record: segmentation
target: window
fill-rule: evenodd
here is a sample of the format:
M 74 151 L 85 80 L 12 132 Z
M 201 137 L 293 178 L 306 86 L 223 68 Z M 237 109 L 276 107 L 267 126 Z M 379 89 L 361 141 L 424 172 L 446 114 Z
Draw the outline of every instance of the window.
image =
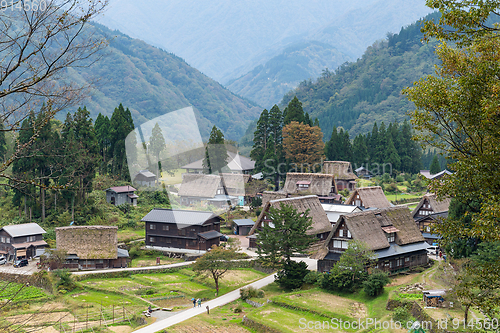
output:
M 30 236 L 29 239 L 30 242 L 32 242 L 36 241 L 36 236 Z
M 6 239 L 6 243 L 11 243 L 11 240 L 8 236 Z
M 186 230 L 184 229 L 179 229 L 179 230 L 178 234 L 181 235 L 186 235 Z
M 195 232 L 197 230 L 195 228 L 191 228 L 191 231 Z
M 387 235 L 387 239 L 389 243 L 394 242 L 395 240 L 395 233 L 390 233 L 388 234 Z
M 393 268 L 393 261 L 390 261 L 390 268 Z
M 150 243 L 154 243 L 155 241 L 155 237 L 149 237 L 149 239 Z
M 426 232 L 430 232 L 430 226 L 426 226 Z
M 99 259 L 97 262 L 97 263 L 102 264 L 103 263 L 103 259 Z
M 351 234 L 349 230 L 347 230 L 347 237 L 350 238 L 351 238 Z
M 155 230 L 156 229 L 156 225 L 152 224 L 150 224 L 150 230 Z
M 409 256 L 408 258 L 407 256 L 405 259 L 405 262 L 409 262 L 410 260 Z
M 171 239 L 169 238 L 167 238 L 166 241 L 167 244 L 170 244 L 171 243 Z
M 333 246 L 334 248 L 343 249 L 347 249 L 348 247 L 348 243 L 347 241 L 335 240 L 333 242 Z
M 167 225 L 163 225 L 162 229 L 165 231 L 168 231 L 169 230 L 169 226 Z
M 0 237 L 0 241 L 1 243 L 5 243 L 5 237 Z
M 344 237 L 344 234 L 342 229 L 340 229 L 339 232 L 339 237 Z

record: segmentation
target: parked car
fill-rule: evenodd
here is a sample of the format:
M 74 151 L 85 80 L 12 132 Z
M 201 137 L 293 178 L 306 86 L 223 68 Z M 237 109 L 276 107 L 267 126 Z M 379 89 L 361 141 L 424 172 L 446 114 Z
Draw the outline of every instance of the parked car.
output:
M 0 265 L 2 265 L 6 264 L 7 261 L 5 257 L 1 256 L 3 257 L 0 257 Z
M 437 254 L 439 250 L 439 246 L 431 246 L 426 249 L 428 253 L 428 254 L 433 255 Z
M 19 267 L 23 267 L 28 265 L 28 260 L 26 259 L 23 259 L 19 260 L 14 263 L 14 267 L 19 268 Z

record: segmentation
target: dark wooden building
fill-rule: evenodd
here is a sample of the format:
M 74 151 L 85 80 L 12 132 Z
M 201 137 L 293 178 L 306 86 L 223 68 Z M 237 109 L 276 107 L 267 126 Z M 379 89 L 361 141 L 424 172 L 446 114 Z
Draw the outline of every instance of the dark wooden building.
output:
M 148 213 L 141 221 L 145 222 L 146 234 L 145 242 L 147 246 L 166 248 L 171 248 L 195 250 L 206 250 L 210 248 L 214 245 L 219 245 L 220 241 L 220 225 L 222 218 L 212 212 L 155 208 Z
M 141 170 L 134 176 L 133 181 L 134 185 L 141 186 L 149 187 L 153 187 L 156 186 L 157 180 L 157 176 L 153 173 L 148 170 Z
M 253 220 L 249 219 L 237 219 L 233 220 L 233 226 L 234 234 L 243 236 L 248 235 L 248 234 L 255 223 Z
M 393 207 L 384 209 L 372 210 L 342 216 L 326 240 L 323 247 L 314 258 L 318 260 L 318 271 L 327 273 L 340 258 L 342 254 L 349 246 L 349 242 L 354 239 L 364 242 L 375 253 L 377 261 L 376 268 L 390 273 L 394 273 L 418 266 L 428 264 L 427 248 L 428 246 L 413 220 L 407 207 Z
M 47 232 L 35 223 L 25 223 L 27 224 L 11 225 L 0 228 L 0 255 L 3 255 L 8 261 L 27 258 L 31 258 L 37 256 L 37 251 L 43 250 L 48 245 L 43 239 L 43 235 Z
M 422 234 L 428 243 L 432 245 L 433 244 L 438 243 L 441 236 L 433 231 L 433 226 L 438 223 L 440 223 L 447 218 L 449 206 L 452 198 L 437 198 L 436 194 L 430 193 L 426 193 L 423 197 L 412 213 L 412 215 Z
M 136 189 L 131 186 L 116 186 L 118 187 L 113 187 L 106 189 L 106 201 L 111 204 L 118 206 L 124 204 L 129 204 L 135 206 L 137 205 L 137 200 L 138 196 L 135 193 Z

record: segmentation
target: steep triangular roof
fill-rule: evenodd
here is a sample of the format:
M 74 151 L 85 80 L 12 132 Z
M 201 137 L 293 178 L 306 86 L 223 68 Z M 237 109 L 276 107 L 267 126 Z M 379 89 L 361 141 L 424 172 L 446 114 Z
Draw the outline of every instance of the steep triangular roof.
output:
M 367 244 L 368 248 L 373 251 L 390 247 L 386 234 L 382 228 L 392 227 L 390 229 L 397 229 L 395 241 L 397 245 L 405 245 L 424 241 L 423 237 L 406 206 L 399 206 L 361 212 L 343 216 L 342 215 L 339 221 L 333 228 L 323 246 L 316 259 L 323 259 L 328 253 L 328 246 L 336 231 L 340 225 L 345 224 L 350 232 L 353 239 L 359 240 Z
M 217 189 L 219 188 L 221 181 L 219 175 L 195 174 L 184 174 L 183 177 L 182 183 L 178 192 L 179 196 L 199 197 L 204 198 L 213 198 L 217 193 Z
M 243 156 L 238 153 L 234 153 L 229 151 L 226 151 L 229 157 L 227 167 L 232 171 L 238 171 L 240 172 L 248 170 L 253 170 L 255 166 L 255 161 Z M 201 159 L 181 167 L 184 169 L 191 169 L 202 170 L 204 169 L 203 164 L 203 159 Z
M 362 206 L 366 208 L 382 208 L 391 207 L 392 205 L 387 199 L 384 194 L 382 188 L 379 186 L 369 187 L 359 188 L 352 192 L 352 193 L 345 203 L 349 205 L 355 205 L 358 194 L 362 202 Z
M 283 190 L 285 193 L 292 194 L 305 193 L 302 195 L 310 194 L 322 196 L 328 196 L 332 191 L 332 186 L 335 194 L 336 193 L 336 189 L 334 177 L 332 174 L 308 173 L 287 173 L 286 177 L 286 181 Z M 299 189 L 297 183 L 308 183 L 308 189 Z
M 323 174 L 333 174 L 336 180 L 354 180 L 359 178 L 353 173 L 351 163 L 346 161 L 323 161 Z
M 309 196 L 304 196 L 272 200 L 266 203 L 254 226 L 249 233 L 249 235 L 253 234 L 260 226 L 264 217 L 268 212 L 271 207 L 278 209 L 283 205 L 290 205 L 295 208 L 297 212 L 302 213 L 309 209 L 309 215 L 312 219 L 312 228 L 307 233 L 311 235 L 315 235 L 321 233 L 329 232 L 332 228 L 325 212 L 322 207 L 318 197 L 314 195 L 307 195 Z
M 422 206 L 427 199 L 433 211 L 433 213 L 439 213 L 446 212 L 449 210 L 449 206 L 451 201 L 451 198 L 442 198 L 438 199 L 436 194 L 434 193 L 426 193 L 422 198 L 419 203 L 413 211 L 411 216 L 415 217 Z

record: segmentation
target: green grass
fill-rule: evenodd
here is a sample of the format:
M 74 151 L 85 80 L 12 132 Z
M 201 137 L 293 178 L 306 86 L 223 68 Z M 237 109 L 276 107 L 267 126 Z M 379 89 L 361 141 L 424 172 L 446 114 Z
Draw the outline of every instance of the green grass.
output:
M 390 201 L 393 201 L 405 199 L 415 199 L 415 202 L 420 201 L 422 194 L 407 194 L 399 193 L 397 194 L 385 194 L 386 198 Z
M 12 282 L 0 281 L 0 300 L 7 299 L 13 302 L 22 300 L 26 301 L 31 300 L 40 300 L 49 297 L 49 296 L 43 289 L 32 286 L 27 287 L 22 284 Z
M 72 297 L 72 299 L 81 302 L 85 302 L 85 304 L 102 305 L 103 307 L 127 305 L 137 305 L 146 306 L 149 304 L 137 298 L 126 297 L 121 295 L 109 292 L 105 292 L 93 291 L 88 290 L 84 292 L 76 292 L 68 295 L 68 297 Z
M 174 172 L 174 176 L 172 176 L 164 171 L 162 174 L 161 182 L 165 184 L 166 185 L 171 185 L 178 184 L 182 183 L 182 174 L 186 172 L 186 170 L 184 169 L 176 169 Z

